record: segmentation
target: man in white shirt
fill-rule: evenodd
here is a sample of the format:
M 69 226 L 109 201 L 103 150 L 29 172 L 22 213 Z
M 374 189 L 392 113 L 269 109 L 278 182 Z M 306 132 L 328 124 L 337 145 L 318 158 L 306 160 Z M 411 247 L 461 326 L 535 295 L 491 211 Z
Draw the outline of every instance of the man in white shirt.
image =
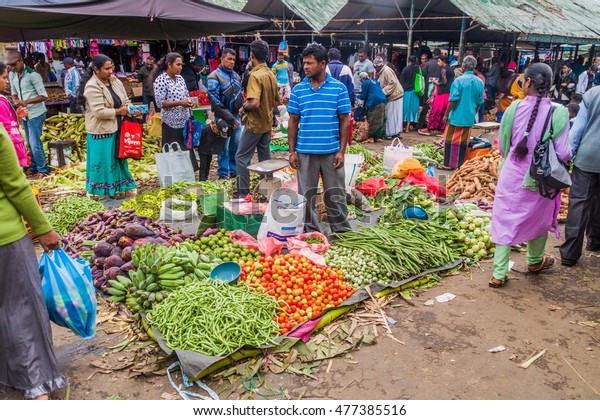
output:
M 361 82 L 359 76 L 361 72 L 366 72 L 371 80 L 375 71 L 373 64 L 367 57 L 365 48 L 358 51 L 358 61 L 355 62 L 353 68 L 353 77 L 355 89 L 355 94 L 358 95 L 361 91 Z

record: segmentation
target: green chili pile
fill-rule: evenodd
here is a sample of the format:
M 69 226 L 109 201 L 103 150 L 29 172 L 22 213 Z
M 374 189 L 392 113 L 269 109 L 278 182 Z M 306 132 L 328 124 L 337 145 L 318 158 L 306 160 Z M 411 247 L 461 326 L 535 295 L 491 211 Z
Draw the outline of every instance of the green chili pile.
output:
M 201 280 L 175 290 L 163 301 L 154 305 L 147 315 L 148 321 L 161 332 L 163 338 L 171 349 L 188 350 L 212 356 L 222 356 L 230 354 L 239 348 L 246 345 L 257 347 L 268 343 L 279 335 L 279 327 L 275 320 L 280 305 L 267 294 L 256 293 L 243 283 L 237 286 L 231 286 L 224 282 L 208 280 Z

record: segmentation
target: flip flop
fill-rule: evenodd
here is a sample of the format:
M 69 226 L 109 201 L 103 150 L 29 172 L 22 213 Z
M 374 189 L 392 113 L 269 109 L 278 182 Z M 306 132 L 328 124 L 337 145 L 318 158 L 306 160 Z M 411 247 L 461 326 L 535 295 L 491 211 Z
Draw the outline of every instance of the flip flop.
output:
M 530 273 L 537 274 L 541 272 L 542 271 L 547 270 L 553 267 L 555 263 L 555 259 L 553 257 L 545 256 L 544 256 L 541 262 L 537 264 L 532 265 L 528 265 L 528 272 Z
M 432 133 L 428 131 L 424 131 L 421 129 L 416 131 L 419 133 L 418 134 L 426 136 L 431 136 L 432 134 Z
M 489 287 L 494 288 L 499 288 L 504 287 L 509 280 L 508 276 L 507 278 L 506 276 L 503 280 L 497 279 L 493 277 L 488 283 Z M 494 280 L 498 281 L 498 283 L 494 282 Z

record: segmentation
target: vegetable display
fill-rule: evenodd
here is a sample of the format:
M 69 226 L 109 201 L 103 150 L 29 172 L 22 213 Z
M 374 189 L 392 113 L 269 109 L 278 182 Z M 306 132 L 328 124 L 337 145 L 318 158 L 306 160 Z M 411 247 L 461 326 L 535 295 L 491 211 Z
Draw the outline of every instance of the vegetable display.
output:
M 498 177 L 498 170 L 501 159 L 500 153 L 495 149 L 491 154 L 475 157 L 465 162 L 449 179 L 447 183 L 448 195 L 453 195 L 460 199 L 468 199 L 483 198 L 493 203 Z
M 279 328 L 275 321 L 279 305 L 273 298 L 265 294 L 255 292 L 243 284 L 233 287 L 224 282 L 205 280 L 200 280 L 173 291 L 164 301 L 155 305 L 147 314 L 147 318 L 151 325 L 159 330 L 167 345 L 173 349 L 193 351 L 212 356 L 224 356 L 246 345 L 256 347 L 267 344 L 279 335 Z
M 371 165 L 376 165 L 382 163 L 382 157 L 378 154 L 371 151 L 361 144 L 355 144 L 357 143 L 351 145 L 346 148 L 346 154 L 363 154 L 366 164 Z
M 247 262 L 242 265 L 241 279 L 259 292 L 263 292 L 278 300 L 282 310 L 278 317 L 279 330 L 281 334 L 285 334 L 297 325 L 307 320 L 318 316 L 326 309 L 340 304 L 354 293 L 355 289 L 345 283 L 342 271 L 331 267 L 324 267 L 315 265 L 306 258 L 298 255 L 287 254 L 268 257 L 262 257 L 257 260 Z
M 325 258 L 328 265 L 338 268 L 343 272 L 345 281 L 352 286 L 358 288 L 374 283 L 387 283 L 389 279 L 384 270 L 376 261 L 376 257 L 374 253 L 358 249 L 354 249 L 337 245 L 333 245 L 330 250 L 325 253 Z
M 85 127 L 84 114 L 66 114 L 61 112 L 57 115 L 52 116 L 44 120 L 41 139 L 44 142 L 59 140 L 74 140 L 79 148 L 81 154 L 85 156 L 86 146 L 86 139 L 87 133 Z
M 428 193 L 426 189 L 406 183 L 401 188 L 392 190 L 391 197 L 387 203 L 386 211 L 380 216 L 380 222 L 390 222 L 392 223 L 400 221 L 404 219 L 403 214 L 404 209 L 410 206 L 416 206 L 420 207 L 427 212 L 430 216 L 434 215 L 437 210 L 437 207 L 434 202 L 435 198 L 432 194 Z
M 225 229 L 216 229 L 213 233 L 202 237 L 194 241 L 187 239 L 185 242 L 189 244 L 195 251 L 204 253 L 208 255 L 214 260 L 225 261 L 247 262 L 253 260 L 261 255 L 259 251 L 251 249 L 243 245 L 237 244 L 232 242 Z
M 443 143 L 433 144 L 435 143 L 421 143 L 413 146 L 413 156 L 424 163 L 428 164 L 433 163 L 437 165 L 442 165 L 444 158 L 444 147 Z M 423 157 L 428 158 L 423 160 Z
M 48 221 L 59 234 L 66 235 L 70 227 L 85 216 L 104 210 L 105 210 L 104 204 L 86 197 L 73 196 L 69 196 L 59 199 L 54 203 L 50 212 L 46 214 Z

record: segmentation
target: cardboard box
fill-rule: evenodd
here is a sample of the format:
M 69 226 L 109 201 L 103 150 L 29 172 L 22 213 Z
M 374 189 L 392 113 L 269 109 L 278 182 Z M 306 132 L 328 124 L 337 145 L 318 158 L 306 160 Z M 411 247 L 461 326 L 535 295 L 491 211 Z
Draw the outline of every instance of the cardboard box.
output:
M 135 97 L 139 97 L 142 96 L 143 91 L 143 87 L 141 86 L 135 87 L 137 86 L 132 86 L 131 88 L 133 96 Z

